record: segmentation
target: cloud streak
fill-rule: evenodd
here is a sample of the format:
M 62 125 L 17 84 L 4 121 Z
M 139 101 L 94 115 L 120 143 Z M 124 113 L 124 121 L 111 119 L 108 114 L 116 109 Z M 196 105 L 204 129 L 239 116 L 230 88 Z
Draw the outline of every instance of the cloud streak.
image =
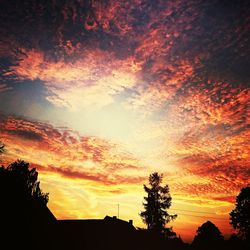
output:
M 132 155 L 113 143 L 108 141 L 93 137 L 83 137 L 72 131 L 64 129 L 59 129 L 45 123 L 28 121 L 21 118 L 10 117 L 6 118 L 2 117 L 1 126 L 1 138 L 6 144 L 9 154 L 6 155 L 13 160 L 17 158 L 25 159 L 39 166 L 39 170 L 51 173 L 56 173 L 62 176 L 72 179 L 78 179 L 89 180 L 104 185 L 108 184 L 112 185 L 140 183 L 146 178 L 142 175 L 134 176 L 128 172 L 140 172 L 140 168 L 136 159 Z

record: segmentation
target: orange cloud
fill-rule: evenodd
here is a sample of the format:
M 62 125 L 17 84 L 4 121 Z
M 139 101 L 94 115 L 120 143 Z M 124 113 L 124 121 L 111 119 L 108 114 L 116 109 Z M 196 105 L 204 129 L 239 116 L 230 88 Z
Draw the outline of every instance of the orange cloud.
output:
M 65 62 L 63 58 L 58 61 L 52 61 L 46 57 L 44 53 L 33 49 L 28 51 L 24 49 L 21 54 L 17 65 L 11 66 L 9 72 L 5 72 L 5 76 L 14 76 L 19 80 L 42 80 L 49 92 L 47 98 L 49 101 L 58 106 L 65 106 L 74 110 L 82 108 L 90 107 L 93 105 L 104 106 L 115 101 L 112 99 L 127 88 L 131 88 L 136 85 L 137 81 L 136 74 L 139 68 L 134 62 L 132 58 L 129 58 L 124 61 L 122 60 L 115 59 L 113 55 L 100 50 L 90 51 L 82 51 L 81 54 L 78 54 L 78 58 L 71 62 Z
M 38 165 L 42 171 L 56 173 L 68 178 L 75 178 L 89 180 L 102 184 L 119 185 L 119 184 L 140 183 L 146 177 L 142 176 L 134 177 L 132 173 L 140 172 L 137 160 L 130 154 L 121 148 L 119 149 L 117 145 L 111 142 L 93 137 L 82 137 L 77 133 L 68 130 L 55 128 L 50 125 L 40 122 L 33 122 L 19 118 L 9 117 L 7 118 L 2 118 L 1 129 L 1 137 L 8 149 L 7 159 L 14 160 L 18 158 L 24 159 Z

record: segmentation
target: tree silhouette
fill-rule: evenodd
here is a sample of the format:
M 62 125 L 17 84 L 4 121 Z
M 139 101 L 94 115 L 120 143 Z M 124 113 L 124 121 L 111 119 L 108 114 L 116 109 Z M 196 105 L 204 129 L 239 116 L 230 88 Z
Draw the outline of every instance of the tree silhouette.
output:
M 0 212 L 0 219 L 1 223 L 0 232 L 1 237 L 0 248 L 5 245 L 7 245 L 7 249 L 46 249 L 45 247 L 50 237 L 48 233 L 50 220 L 49 213 L 46 205 L 48 201 L 48 194 L 41 191 L 38 179 L 38 174 L 35 168 L 29 169 L 29 164 L 20 160 L 10 164 L 8 167 L 0 167 L 0 197 L 1 201 Z M 42 234 L 46 239 L 42 238 Z
M 242 188 L 239 194 L 236 198 L 236 202 L 235 209 L 233 209 L 230 213 L 230 223 L 237 231 L 238 236 L 243 239 L 250 241 L 250 185 L 246 186 L 247 187 Z
M 170 208 L 172 199 L 170 193 L 168 185 L 161 186 L 162 180 L 162 175 L 160 175 L 156 172 L 149 175 L 149 183 L 150 187 L 144 185 L 144 189 L 147 194 L 147 197 L 144 197 L 145 202 L 143 204 L 145 211 L 140 212 L 140 215 L 143 221 L 147 226 L 149 230 L 156 232 L 162 233 L 166 231 L 165 226 L 169 222 L 177 217 L 177 215 L 171 215 L 165 210 Z
M 29 169 L 29 164 L 23 161 L 19 160 L 12 163 L 6 168 L 2 167 L 0 169 L 0 189 L 1 193 L 5 193 L 8 200 L 11 197 L 7 197 L 13 195 L 19 199 L 28 200 L 32 200 L 46 205 L 48 201 L 48 193 L 43 193 L 40 188 L 40 182 L 37 181 L 38 173 L 35 168 Z
M 212 222 L 208 221 L 203 224 L 197 229 L 197 234 L 196 234 L 192 243 L 192 246 L 197 249 L 218 249 L 214 247 L 219 247 L 223 242 L 223 237 L 220 231 L 217 226 L 215 226 Z

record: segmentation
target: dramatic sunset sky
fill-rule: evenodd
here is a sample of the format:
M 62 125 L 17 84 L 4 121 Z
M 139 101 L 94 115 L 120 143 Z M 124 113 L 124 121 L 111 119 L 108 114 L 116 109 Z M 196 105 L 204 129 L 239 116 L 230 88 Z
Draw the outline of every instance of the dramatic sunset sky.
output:
M 106 215 L 117 215 L 118 203 L 120 207 L 120 219 L 133 219 L 135 226 L 144 227 L 139 215 L 144 195 L 143 186 L 151 172 L 156 171 L 164 174 L 164 182 L 168 183 L 173 200 L 170 213 L 177 213 L 178 217 L 172 224 L 174 231 L 187 241 L 192 239 L 198 226 L 208 220 L 214 222 L 225 235 L 232 233 L 228 213 L 233 209 L 235 197 L 249 181 L 250 171 L 250 44 L 250 5 L 249 1 L 203 0 L 65 0 L 22 0 L 18 1 L 2 0 L 0 12 L 0 139 L 6 146 L 6 153 L 1 156 L 1 164 L 6 164 L 17 159 L 23 159 L 38 169 L 42 190 L 49 193 L 49 207 L 58 219 L 102 218 Z

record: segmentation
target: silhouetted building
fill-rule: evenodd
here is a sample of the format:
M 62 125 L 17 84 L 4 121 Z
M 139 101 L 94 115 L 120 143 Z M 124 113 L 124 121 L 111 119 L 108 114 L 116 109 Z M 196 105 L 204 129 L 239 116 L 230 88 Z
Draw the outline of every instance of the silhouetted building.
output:
M 66 249 L 84 249 L 88 250 L 93 249 L 128 249 L 132 246 L 135 235 L 136 230 L 132 223 L 131 219 L 129 222 L 113 217 L 107 216 L 103 219 L 77 220 L 58 220 L 58 234 L 59 240 L 63 245 Z
M 5 214 L 2 213 L 0 225 L 0 249 L 36 249 L 40 250 L 45 249 L 53 249 L 54 243 L 56 239 L 54 234 L 56 227 L 56 219 L 52 213 L 49 209 L 45 204 L 39 204 L 36 202 L 30 202 L 24 206 L 20 204 L 11 203 L 15 206 L 9 206 L 9 211 L 5 211 Z M 0 210 L 3 212 L 3 209 Z

